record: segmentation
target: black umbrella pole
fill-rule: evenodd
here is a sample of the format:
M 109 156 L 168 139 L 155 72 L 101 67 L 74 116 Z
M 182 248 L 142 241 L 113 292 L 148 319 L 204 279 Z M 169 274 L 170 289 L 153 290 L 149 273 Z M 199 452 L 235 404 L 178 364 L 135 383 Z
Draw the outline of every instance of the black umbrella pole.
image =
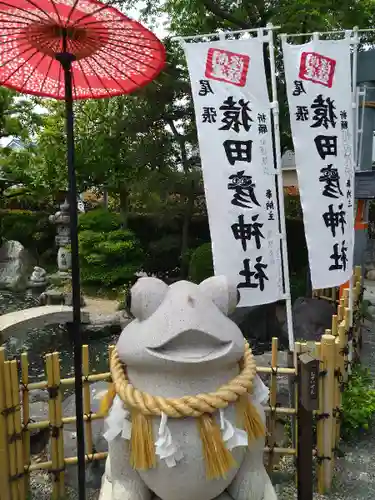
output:
M 81 308 L 80 276 L 78 241 L 77 191 L 76 176 L 74 161 L 74 125 L 71 64 L 74 60 L 74 56 L 68 53 L 59 54 L 58 59 L 64 69 L 65 87 L 66 121 L 67 151 L 67 159 L 69 186 L 70 226 L 72 270 L 72 295 L 73 315 L 72 332 L 74 348 L 75 392 L 76 414 L 77 447 L 78 467 L 78 484 L 79 500 L 85 500 L 85 446 L 84 431 L 82 367 L 82 353 Z

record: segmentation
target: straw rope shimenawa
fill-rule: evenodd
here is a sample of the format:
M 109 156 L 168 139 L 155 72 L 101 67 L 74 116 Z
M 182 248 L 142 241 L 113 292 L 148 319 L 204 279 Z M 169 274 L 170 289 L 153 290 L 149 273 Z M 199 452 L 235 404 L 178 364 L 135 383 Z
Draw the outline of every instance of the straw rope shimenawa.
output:
M 245 429 L 248 435 L 249 442 L 254 439 L 265 435 L 265 428 L 257 411 L 251 402 L 249 396 L 252 392 L 254 378 L 256 374 L 256 362 L 248 344 L 246 341 L 243 357 L 240 362 L 240 374 L 214 392 L 179 398 L 166 398 L 153 396 L 137 389 L 131 384 L 127 376 L 125 365 L 121 362 L 117 350 L 113 350 L 110 362 L 113 383 L 102 403 L 101 412 L 106 415 L 112 405 L 114 397 L 118 394 L 127 409 L 131 412 L 132 428 L 130 444 L 130 460 L 133 467 L 140 470 L 148 469 L 156 466 L 155 448 L 152 430 L 151 417 L 160 417 L 163 413 L 170 418 L 184 418 L 189 417 L 196 418 L 202 442 L 207 474 L 208 479 L 224 477 L 230 468 L 236 465 L 234 458 L 223 442 L 220 428 L 213 414 L 220 409 L 224 409 L 230 405 L 236 403 L 237 413 L 237 425 Z

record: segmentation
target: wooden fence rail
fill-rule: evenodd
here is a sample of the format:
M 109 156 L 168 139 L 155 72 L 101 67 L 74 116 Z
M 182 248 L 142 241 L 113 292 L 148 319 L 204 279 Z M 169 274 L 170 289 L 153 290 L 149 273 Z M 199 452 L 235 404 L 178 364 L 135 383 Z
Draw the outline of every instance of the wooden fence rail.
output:
M 74 385 L 74 378 L 61 379 L 59 353 L 53 352 L 45 356 L 46 381 L 29 384 L 27 352 L 22 354 L 20 360 L 5 360 L 5 349 L 0 347 L 0 500 L 24 500 L 28 496 L 30 474 L 41 469 L 51 474 L 53 499 L 63 498 L 65 494 L 64 474 L 66 467 L 77 463 L 77 457 L 65 457 L 64 448 L 63 425 L 75 422 L 75 417 L 64 417 L 62 409 L 62 389 Z M 270 398 L 267 410 L 267 442 L 264 450 L 268 457 L 267 464 L 269 471 L 273 468 L 276 454 L 295 456 L 299 461 L 304 459 L 297 454 L 297 443 L 290 447 L 278 446 L 275 431 L 278 416 L 292 418 L 297 415 L 299 398 L 298 375 L 299 357 L 305 352 L 319 361 L 319 374 L 318 409 L 314 411 L 317 427 L 315 448 L 306 452 L 314 456 L 317 469 L 317 485 L 319 493 L 325 493 L 330 489 L 333 475 L 334 451 L 339 445 L 342 388 L 349 378 L 351 365 L 360 355 L 360 321 L 356 311 L 361 300 L 361 272 L 356 268 L 355 279 L 353 316 L 356 322 L 350 327 L 351 311 L 349 307 L 349 295 L 347 289 L 337 305 L 337 314 L 333 316 L 331 329 L 326 331 L 319 343 L 295 343 L 294 367 L 278 367 L 278 338 L 272 340 L 272 354 L 270 366 L 257 368 L 258 374 L 269 377 Z M 92 437 L 92 421 L 102 417 L 91 412 L 90 383 L 101 381 L 110 381 L 110 373 L 90 375 L 89 349 L 86 344 L 83 348 L 83 386 L 86 453 L 86 461 L 104 460 L 108 454 L 94 452 Z M 30 451 L 30 431 L 50 428 L 50 460 L 39 463 L 33 462 Z M 49 419 L 38 423 L 30 421 L 29 392 L 42 389 L 48 391 Z M 277 403 L 278 380 L 280 376 L 292 377 L 295 384 L 295 403 L 293 407 L 279 407 Z M 332 302 L 337 301 L 335 292 L 324 291 L 318 298 Z M 353 349 L 350 358 L 350 344 Z

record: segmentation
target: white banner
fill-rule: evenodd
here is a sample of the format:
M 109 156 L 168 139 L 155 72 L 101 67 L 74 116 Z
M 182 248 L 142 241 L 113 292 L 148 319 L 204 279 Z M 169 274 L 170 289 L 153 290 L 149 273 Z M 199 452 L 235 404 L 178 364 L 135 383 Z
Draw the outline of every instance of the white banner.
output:
M 303 45 L 295 45 L 283 43 L 283 49 L 288 98 L 299 188 L 303 213 L 312 284 L 314 289 L 328 288 L 339 285 L 349 280 L 352 273 L 354 234 L 354 216 L 353 207 L 354 199 L 353 120 L 351 86 L 350 40 L 346 39 L 338 41 L 315 40 Z
M 263 43 L 259 38 L 244 40 L 227 40 L 203 43 L 189 43 L 184 46 L 189 69 L 195 110 L 212 245 L 215 275 L 224 275 L 238 284 L 241 299 L 238 307 L 269 303 L 284 298 L 282 279 L 278 210 L 270 115 L 270 106 L 265 75 L 263 55 Z

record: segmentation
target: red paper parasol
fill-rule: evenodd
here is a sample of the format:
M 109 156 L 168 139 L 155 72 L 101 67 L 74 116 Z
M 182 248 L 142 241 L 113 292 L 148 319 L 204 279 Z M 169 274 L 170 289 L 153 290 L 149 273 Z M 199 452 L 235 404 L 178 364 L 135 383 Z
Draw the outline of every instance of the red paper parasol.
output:
M 0 84 L 27 94 L 64 99 L 64 76 L 61 65 L 56 59 L 57 54 L 67 52 L 75 56 L 76 61 L 72 63 L 73 99 L 100 98 L 129 93 L 145 85 L 154 79 L 165 65 L 165 51 L 163 46 L 153 33 L 112 7 L 106 6 L 94 0 L 8 0 L 0 2 Z
M 70 211 L 70 228 L 72 259 L 73 320 L 72 327 L 74 352 L 79 498 L 85 500 L 85 462 L 84 423 L 82 393 L 82 336 L 80 326 L 80 281 L 77 221 L 77 193 L 74 163 L 73 99 L 109 97 L 132 92 L 152 81 L 163 68 L 165 61 L 165 50 L 160 41 L 149 31 L 140 24 L 130 19 L 112 7 L 92 0 L 0 0 L 0 84 L 24 93 L 65 100 Z

